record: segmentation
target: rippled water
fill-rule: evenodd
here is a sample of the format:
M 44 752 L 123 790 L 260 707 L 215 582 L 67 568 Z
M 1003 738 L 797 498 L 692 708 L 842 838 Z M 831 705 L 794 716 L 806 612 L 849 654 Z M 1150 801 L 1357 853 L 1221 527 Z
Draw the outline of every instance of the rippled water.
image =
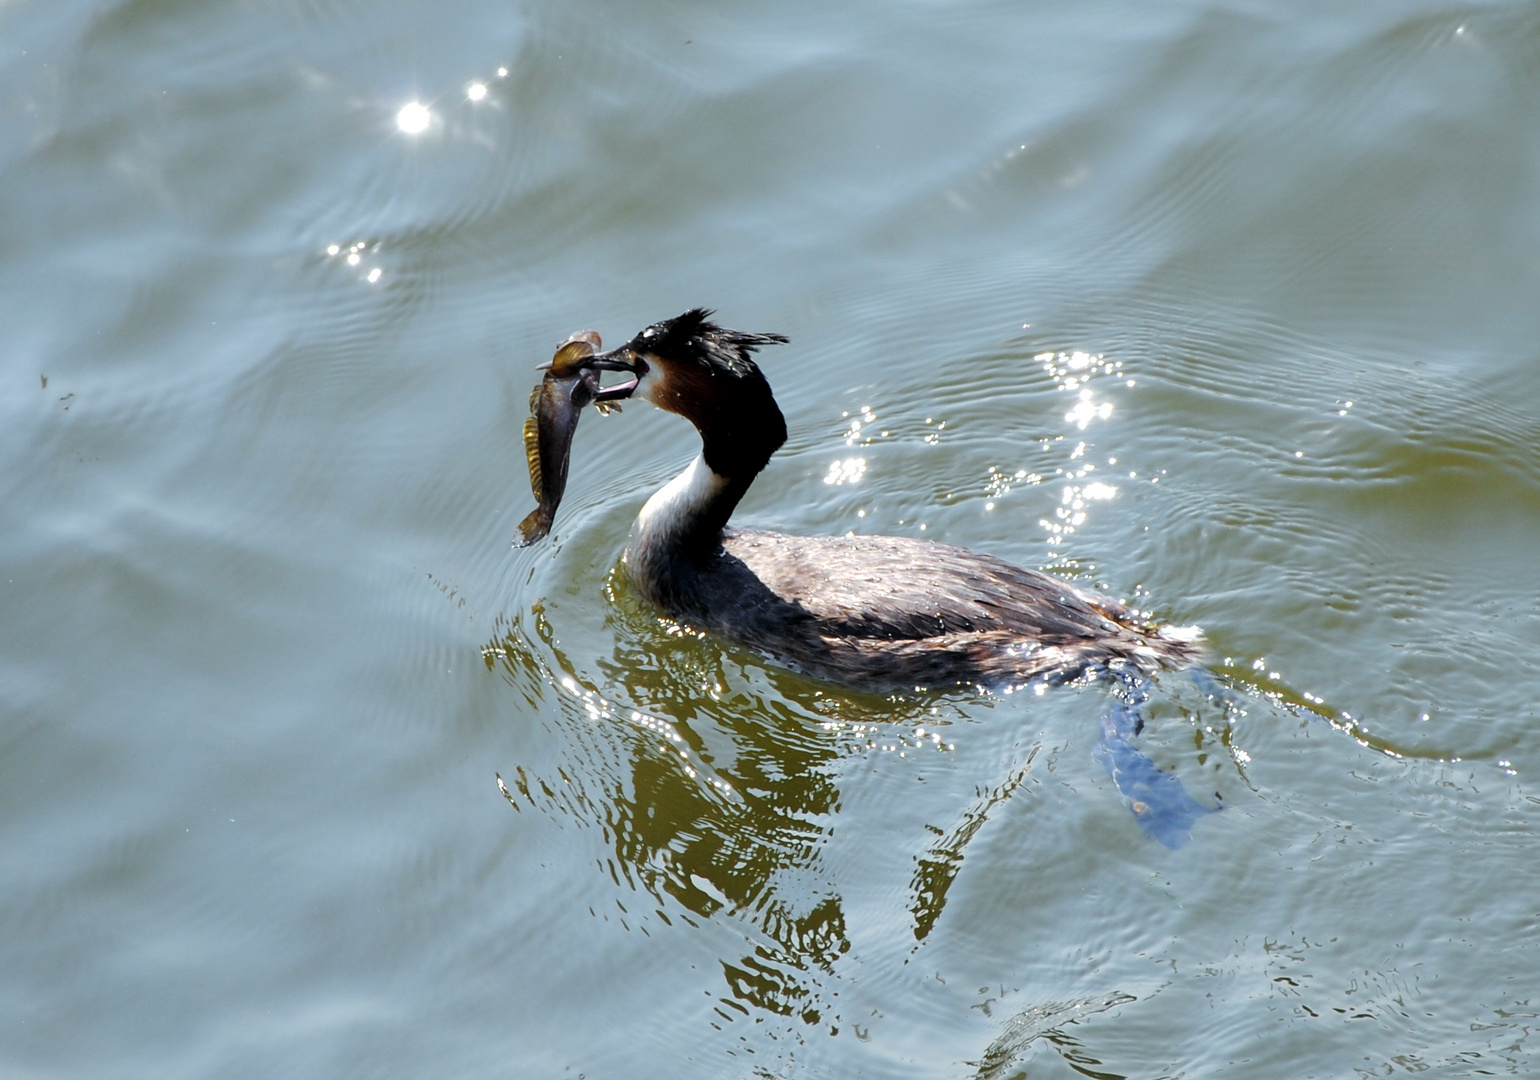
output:
M 0 1071 L 16 1076 L 1041 1077 L 1531 1075 L 1540 991 L 1540 756 L 1530 745 L 1540 680 L 1540 8 L 1533 3 L 704 5 L 14 0 L 0 6 L 0 461 L 0 716 Z M 1218 687 L 1173 674 L 1155 687 L 1137 747 L 1196 793 L 1223 801 L 1175 852 L 1145 837 L 1096 757 L 1106 690 L 873 698 L 836 691 L 658 618 L 616 572 L 630 517 L 695 451 L 687 425 L 641 406 L 584 422 L 553 538 L 523 552 L 508 543 L 530 504 L 518 433 L 536 364 L 569 332 L 592 325 L 610 341 L 699 303 L 735 327 L 791 336 L 763 359 L 793 431 L 738 519 L 791 532 L 872 532 L 945 539 L 1068 576 L 1208 633 Z

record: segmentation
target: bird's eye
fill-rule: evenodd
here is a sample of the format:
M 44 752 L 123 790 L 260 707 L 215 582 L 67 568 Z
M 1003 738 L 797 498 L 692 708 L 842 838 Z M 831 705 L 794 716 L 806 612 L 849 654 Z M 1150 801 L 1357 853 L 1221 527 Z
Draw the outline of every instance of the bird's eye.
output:
M 643 338 L 651 338 L 655 336 L 656 332 L 655 328 L 650 327 L 643 331 Z

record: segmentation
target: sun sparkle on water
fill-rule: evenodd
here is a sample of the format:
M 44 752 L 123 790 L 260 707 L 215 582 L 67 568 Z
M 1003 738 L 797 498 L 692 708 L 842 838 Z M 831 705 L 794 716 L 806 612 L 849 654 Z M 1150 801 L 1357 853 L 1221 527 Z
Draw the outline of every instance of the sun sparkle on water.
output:
M 399 129 L 404 133 L 413 135 L 422 133 L 430 126 L 432 118 L 431 111 L 424 105 L 418 102 L 411 102 L 401 107 L 396 116 L 396 122 Z

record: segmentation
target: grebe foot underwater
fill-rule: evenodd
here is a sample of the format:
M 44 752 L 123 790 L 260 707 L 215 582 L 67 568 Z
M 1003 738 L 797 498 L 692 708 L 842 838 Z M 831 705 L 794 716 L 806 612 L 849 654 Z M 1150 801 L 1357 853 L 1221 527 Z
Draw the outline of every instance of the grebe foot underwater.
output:
M 816 678 L 864 691 L 894 692 L 972 684 L 995 688 L 1110 676 L 1125 690 L 1106 721 L 1097 753 L 1147 833 L 1173 848 L 1186 839 L 1193 819 L 1209 811 L 1131 745 L 1148 675 L 1193 664 L 1202 654 L 1200 631 L 1150 624 L 1118 602 L 985 554 L 933 542 L 882 536 L 808 537 L 728 528 L 730 514 L 787 436 L 786 422 L 753 355 L 762 346 L 787 342 L 782 335 L 744 333 L 717 326 L 703 308 L 648 326 L 619 349 L 573 359 L 597 370 L 628 371 L 634 378 L 591 393 L 599 406 L 635 397 L 687 418 L 702 436 L 701 452 L 684 471 L 647 500 L 633 526 L 623 560 L 628 579 L 643 596 L 686 625 L 722 636 Z

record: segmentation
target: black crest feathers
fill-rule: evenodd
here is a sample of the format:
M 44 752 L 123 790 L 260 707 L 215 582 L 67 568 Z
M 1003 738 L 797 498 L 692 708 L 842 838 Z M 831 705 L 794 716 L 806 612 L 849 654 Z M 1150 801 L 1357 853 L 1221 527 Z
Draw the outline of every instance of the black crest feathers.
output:
M 655 323 L 641 331 L 630 343 L 630 348 L 639 353 L 650 353 L 664 359 L 698 364 L 720 373 L 740 377 L 758 374 L 758 368 L 751 355 L 763 345 L 787 343 L 785 335 L 770 333 L 756 334 L 727 329 L 710 322 L 713 311 L 703 308 L 694 308 L 674 318 Z

